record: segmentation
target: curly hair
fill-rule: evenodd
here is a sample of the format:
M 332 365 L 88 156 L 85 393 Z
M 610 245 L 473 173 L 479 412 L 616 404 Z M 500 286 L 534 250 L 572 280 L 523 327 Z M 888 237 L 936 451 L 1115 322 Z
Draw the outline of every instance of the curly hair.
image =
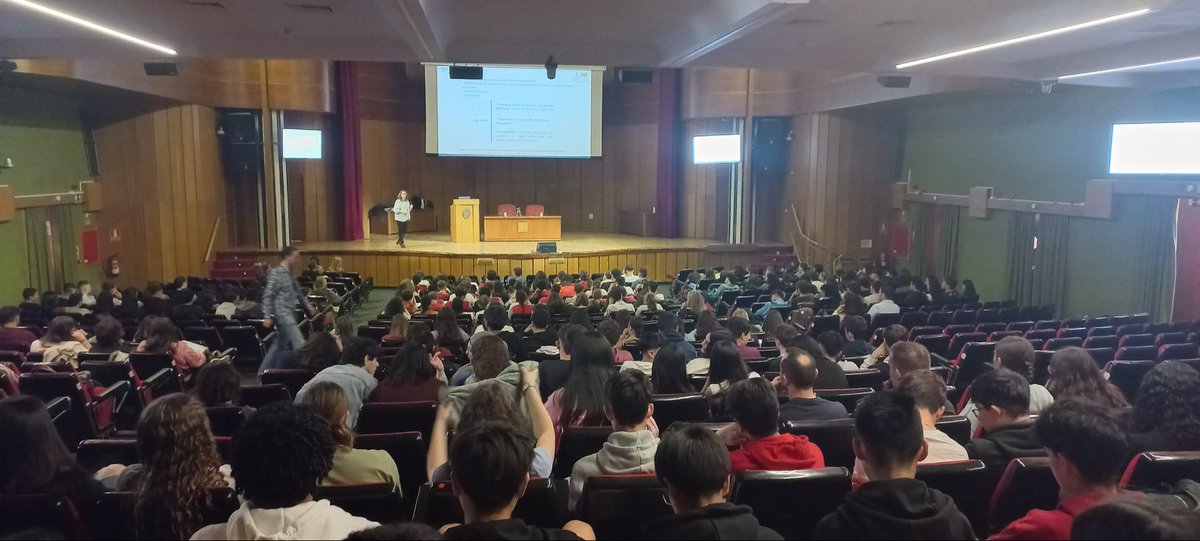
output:
M 1200 380 L 1200 374 L 1187 364 L 1176 362 L 1164 362 L 1157 365 L 1145 375 L 1139 387 L 1133 410 L 1134 429 L 1139 432 L 1160 431 L 1165 434 L 1172 447 L 1162 451 L 1189 450 L 1200 448 Z
M 238 493 L 258 508 L 276 509 L 294 506 L 302 502 L 314 492 L 322 479 L 327 476 L 332 466 L 335 445 L 329 424 L 309 408 L 281 401 L 271 403 L 261 408 L 242 425 L 233 438 L 230 464 Z
M 1082 398 L 1110 408 L 1119 408 L 1128 407 L 1128 402 L 1119 389 L 1107 381 L 1091 356 L 1086 350 L 1076 347 L 1068 347 L 1057 351 L 1052 357 L 1049 366 L 1050 377 L 1046 385 L 1047 390 L 1058 400 L 1069 397 Z
M 139 538 L 187 539 L 205 524 L 197 510 L 207 504 L 212 490 L 227 486 L 219 470 L 221 463 L 206 414 L 199 402 L 187 394 L 175 393 L 158 399 L 150 404 L 142 414 L 137 427 L 138 450 L 144 469 L 139 480 L 135 508 L 135 525 Z

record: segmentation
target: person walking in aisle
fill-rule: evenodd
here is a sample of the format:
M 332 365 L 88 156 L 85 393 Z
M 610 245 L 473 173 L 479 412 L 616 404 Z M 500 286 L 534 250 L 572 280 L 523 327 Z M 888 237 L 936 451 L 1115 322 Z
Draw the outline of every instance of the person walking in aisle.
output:
M 407 191 L 401 190 L 398 194 L 392 210 L 394 218 L 397 223 L 398 237 L 397 243 L 402 247 L 406 247 L 405 242 L 405 236 L 413 207 L 412 203 L 409 199 Z
M 277 368 L 280 351 L 296 351 L 305 343 L 297 322 L 294 311 L 298 303 L 302 302 L 307 313 L 311 315 L 316 311 L 301 294 L 299 285 L 292 273 L 292 267 L 300 258 L 300 250 L 293 246 L 286 246 L 281 250 L 281 263 L 269 271 L 262 299 L 262 306 L 265 317 L 264 325 L 268 327 L 275 326 L 277 335 L 263 359 L 257 374 L 261 375 L 266 369 Z

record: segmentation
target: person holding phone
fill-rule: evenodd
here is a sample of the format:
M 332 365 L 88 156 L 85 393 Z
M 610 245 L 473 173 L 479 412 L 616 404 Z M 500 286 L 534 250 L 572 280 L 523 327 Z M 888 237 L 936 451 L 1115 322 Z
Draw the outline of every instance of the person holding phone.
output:
M 405 236 L 410 218 L 413 205 L 409 198 L 407 190 L 401 190 L 398 194 L 395 202 L 391 210 L 397 223 L 398 237 L 397 244 L 403 248 L 406 247 L 405 242 Z

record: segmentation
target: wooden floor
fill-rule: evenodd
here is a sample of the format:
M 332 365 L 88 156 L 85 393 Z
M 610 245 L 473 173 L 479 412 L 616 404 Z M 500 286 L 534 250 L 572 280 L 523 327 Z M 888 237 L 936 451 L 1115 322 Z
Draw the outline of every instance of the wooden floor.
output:
M 492 269 L 506 275 L 514 267 L 522 267 L 527 274 L 543 271 L 548 273 L 589 271 L 605 272 L 628 264 L 647 269 L 652 279 L 663 280 L 680 269 L 715 266 L 755 265 L 760 256 L 784 251 L 791 252 L 790 247 L 775 243 L 732 245 L 708 239 L 671 239 L 600 233 L 566 232 L 558 243 L 556 254 L 536 254 L 536 242 L 498 242 L 452 243 L 447 233 L 414 233 L 407 236 L 405 249 L 395 244 L 396 236 L 375 235 L 360 241 L 327 241 L 296 244 L 307 255 L 315 255 L 325 261 L 334 256 L 342 256 L 344 268 L 376 277 L 377 285 L 392 286 L 419 271 L 432 274 L 481 275 Z M 270 260 L 278 252 L 249 248 L 233 248 L 221 253 Z
M 536 254 L 536 242 L 524 241 L 511 241 L 463 243 L 451 243 L 448 233 L 413 233 L 406 236 L 406 249 L 397 245 L 395 236 L 372 235 L 367 239 L 359 241 L 325 241 L 296 243 L 302 250 L 314 252 L 362 253 L 388 253 L 418 255 L 522 256 Z M 632 250 L 701 250 L 705 249 L 754 251 L 759 248 L 781 248 L 783 245 L 732 245 L 709 239 L 692 239 L 645 237 L 616 234 L 568 232 L 557 242 L 558 254 L 565 256 L 624 252 Z M 259 252 L 256 248 L 235 249 L 227 252 Z

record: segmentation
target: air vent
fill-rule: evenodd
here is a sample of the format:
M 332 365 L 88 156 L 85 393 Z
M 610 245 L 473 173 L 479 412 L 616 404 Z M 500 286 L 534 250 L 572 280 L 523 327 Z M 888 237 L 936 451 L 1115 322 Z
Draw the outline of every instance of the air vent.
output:
M 305 4 L 286 4 L 286 7 L 293 12 L 313 14 L 332 14 L 333 10 L 331 6 L 327 5 Z

